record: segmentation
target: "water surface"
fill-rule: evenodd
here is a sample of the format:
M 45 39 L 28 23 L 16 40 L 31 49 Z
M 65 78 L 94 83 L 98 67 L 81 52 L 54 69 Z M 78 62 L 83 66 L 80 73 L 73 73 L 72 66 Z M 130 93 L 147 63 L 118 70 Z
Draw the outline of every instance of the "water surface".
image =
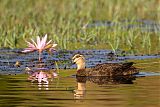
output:
M 98 107 L 111 107 L 109 106 L 118 107 L 160 107 L 160 61 L 160 56 L 158 55 L 129 56 L 115 56 L 110 58 L 107 53 L 111 51 L 103 50 L 83 50 L 59 52 L 54 54 L 50 56 L 46 53 L 43 53 L 43 63 L 45 63 L 45 69 L 52 69 L 56 68 L 54 61 L 57 61 L 61 69 L 59 72 L 60 77 L 54 78 L 49 78 L 47 83 L 43 82 L 38 84 L 38 81 L 31 82 L 29 79 L 28 81 L 29 75 L 24 72 L 25 68 L 28 67 L 36 68 L 37 60 L 38 58 L 37 53 L 23 54 L 18 54 L 19 50 L 13 50 L 5 52 L 2 49 L 0 56 L 0 79 L 1 83 L 0 88 L 0 107 L 11 106 L 31 106 L 40 107 L 44 106 L 68 107 L 74 106 L 75 107 L 91 107 L 89 106 Z M 70 64 L 70 59 L 74 53 L 82 53 L 86 56 L 87 62 L 87 68 L 95 65 L 98 63 L 106 63 L 108 62 L 119 63 L 127 61 L 134 61 L 136 67 L 143 68 L 140 70 L 140 74 L 130 77 L 119 77 L 113 78 L 107 77 L 81 78 L 77 78 L 73 75 L 77 71 L 74 69 L 76 66 Z M 15 66 L 16 60 L 21 62 L 20 68 Z
M 49 84 L 45 84 L 31 83 L 31 82 L 27 80 L 27 75 L 21 74 L 17 75 L 9 75 L 11 76 L 6 75 L 0 76 L 1 81 L 0 96 L 0 106 L 4 107 L 7 106 L 46 106 L 68 107 L 73 106 L 78 107 L 91 106 L 108 107 L 106 106 L 122 107 L 126 106 L 127 107 L 156 107 L 160 106 L 160 102 L 159 104 L 160 98 L 160 85 L 159 87 L 160 80 L 159 76 L 155 76 L 139 77 L 134 80 L 131 81 L 134 83 L 130 83 L 128 84 L 126 83 L 122 84 L 114 82 L 100 84 L 100 81 L 99 83 L 95 83 L 91 81 L 87 81 L 85 85 L 86 85 L 86 91 L 85 91 L 83 96 L 81 97 L 76 97 L 75 94 L 75 90 L 77 90 L 77 82 L 76 78 L 70 77 L 66 77 L 56 78 L 49 82 Z M 84 82 L 79 82 L 82 83 Z

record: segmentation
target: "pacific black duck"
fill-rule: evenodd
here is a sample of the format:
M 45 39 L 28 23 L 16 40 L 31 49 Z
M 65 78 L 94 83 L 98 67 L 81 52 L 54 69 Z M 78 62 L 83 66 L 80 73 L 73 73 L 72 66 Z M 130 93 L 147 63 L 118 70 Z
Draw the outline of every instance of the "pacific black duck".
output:
M 80 54 L 77 54 L 72 57 L 72 61 L 77 64 L 77 74 L 75 75 L 80 76 L 116 76 L 131 75 L 139 73 L 139 71 L 136 67 L 132 66 L 133 64 L 133 62 L 121 63 L 108 63 L 98 64 L 95 66 L 91 68 L 85 68 L 85 58 L 84 56 Z

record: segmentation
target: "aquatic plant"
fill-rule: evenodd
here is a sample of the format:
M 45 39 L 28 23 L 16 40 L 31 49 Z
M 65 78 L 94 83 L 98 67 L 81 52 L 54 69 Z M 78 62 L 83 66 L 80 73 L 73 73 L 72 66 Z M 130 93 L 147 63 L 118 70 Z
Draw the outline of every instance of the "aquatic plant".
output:
M 27 35 L 32 35 L 33 38 L 40 34 L 44 34 L 45 32 L 49 32 L 51 36 L 50 35 L 49 39 L 54 39 L 57 44 L 58 44 L 60 49 L 74 50 L 75 49 L 111 49 L 116 50 L 116 48 L 125 50 L 126 51 L 133 49 L 133 48 L 141 53 L 145 53 L 143 46 L 150 47 L 150 45 L 147 41 L 148 37 L 147 25 L 152 28 L 157 29 L 157 32 L 149 30 L 152 33 L 150 38 L 151 46 L 151 53 L 157 53 L 160 48 L 159 30 L 159 0 L 145 1 L 147 0 L 119 0 L 121 1 L 113 0 L 58 0 L 54 1 L 50 0 L 40 0 L 36 1 L 32 0 L 17 0 L 13 1 L 9 0 L 0 0 L 0 27 L 1 25 L 0 34 L 0 48 L 24 48 L 26 44 L 23 44 L 24 40 L 31 38 Z M 135 26 L 139 28 L 138 30 L 134 30 Z M 119 28 L 114 27 L 115 25 L 120 26 Z M 85 32 L 83 32 L 82 28 L 85 28 Z M 111 34 L 115 33 L 114 37 Z M 111 38 L 116 38 L 115 41 Z M 141 33 L 145 31 L 147 33 Z M 141 20 L 146 19 L 148 20 Z M 99 23 L 96 22 L 99 21 Z
M 47 42 L 46 43 L 47 39 L 47 33 L 44 37 L 43 36 L 41 40 L 39 36 L 37 36 L 37 44 L 32 38 L 31 41 L 32 42 L 26 41 L 28 45 L 28 48 L 26 48 L 21 52 L 25 53 L 37 51 L 39 52 L 39 62 L 41 59 L 41 54 L 43 50 L 47 50 L 51 51 L 56 49 L 54 48 L 58 45 L 50 42 L 53 40 L 51 40 Z

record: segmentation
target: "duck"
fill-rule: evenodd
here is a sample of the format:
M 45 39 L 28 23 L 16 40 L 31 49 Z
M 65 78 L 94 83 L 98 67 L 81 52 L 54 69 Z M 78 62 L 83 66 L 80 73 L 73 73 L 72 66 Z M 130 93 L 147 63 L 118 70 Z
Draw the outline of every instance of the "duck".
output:
M 106 63 L 98 64 L 95 66 L 91 68 L 86 68 L 85 64 L 86 64 L 85 58 L 84 55 L 80 54 L 75 54 L 72 58 L 72 62 L 76 64 L 77 66 L 77 71 L 76 76 L 117 76 L 132 75 L 137 74 L 139 73 L 139 69 L 133 66 L 134 63 L 133 62 L 117 63 Z

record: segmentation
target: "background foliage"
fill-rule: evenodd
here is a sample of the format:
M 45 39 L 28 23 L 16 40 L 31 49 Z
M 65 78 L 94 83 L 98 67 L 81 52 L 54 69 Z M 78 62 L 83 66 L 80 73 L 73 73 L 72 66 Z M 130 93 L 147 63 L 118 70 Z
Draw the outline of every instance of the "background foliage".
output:
M 47 33 L 49 37 L 49 39 L 53 39 L 54 42 L 58 43 L 60 49 L 110 49 L 114 50 L 121 49 L 129 51 L 132 50 L 133 53 L 155 53 L 159 52 L 160 48 L 160 35 L 158 31 L 150 32 L 142 32 L 141 29 L 122 29 L 121 26 L 114 26 L 111 28 L 107 26 L 102 26 L 98 27 L 96 26 L 88 28 L 85 26 L 96 21 L 107 21 L 115 23 L 119 25 L 122 24 L 126 25 L 125 20 L 131 20 L 126 24 L 137 24 L 141 25 L 141 21 L 134 21 L 137 20 L 148 20 L 155 21 L 158 25 L 160 22 L 160 0 L 0 0 L 0 37 L 0 48 L 22 48 L 26 47 L 26 43 L 23 42 L 28 39 L 33 38 L 39 35 L 42 36 Z

